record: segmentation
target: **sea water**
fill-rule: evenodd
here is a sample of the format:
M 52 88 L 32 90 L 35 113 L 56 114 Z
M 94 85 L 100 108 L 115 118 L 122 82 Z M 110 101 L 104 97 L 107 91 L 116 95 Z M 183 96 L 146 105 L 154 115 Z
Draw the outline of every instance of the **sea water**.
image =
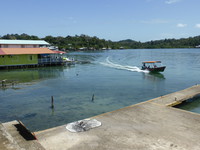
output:
M 44 68 L 14 69 L 16 70 L 0 70 L 0 80 L 15 80 L 16 84 L 0 88 L 0 122 L 5 122 L 19 119 L 32 131 L 37 131 L 65 124 L 82 119 L 108 112 L 144 101 L 187 88 L 196 84 L 200 84 L 199 75 L 200 77 L 200 49 L 137 49 L 133 50 L 114 50 L 96 51 L 74 52 L 66 54 L 67 57 L 76 59 L 80 61 L 91 61 L 87 64 L 77 64 L 73 66 L 48 67 Z M 153 60 L 160 60 L 166 66 L 166 70 L 162 73 L 154 74 L 141 70 L 141 61 L 150 61 Z M 200 100 L 197 99 L 192 105 L 184 109 L 200 113 Z M 51 99 L 53 95 L 54 101 L 54 109 L 51 108 Z

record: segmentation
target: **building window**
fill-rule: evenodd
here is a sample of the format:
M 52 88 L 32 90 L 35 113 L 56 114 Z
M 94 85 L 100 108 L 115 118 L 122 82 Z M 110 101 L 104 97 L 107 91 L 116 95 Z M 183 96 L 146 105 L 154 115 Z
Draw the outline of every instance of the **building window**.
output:
M 21 48 L 25 48 L 25 45 L 21 45 Z

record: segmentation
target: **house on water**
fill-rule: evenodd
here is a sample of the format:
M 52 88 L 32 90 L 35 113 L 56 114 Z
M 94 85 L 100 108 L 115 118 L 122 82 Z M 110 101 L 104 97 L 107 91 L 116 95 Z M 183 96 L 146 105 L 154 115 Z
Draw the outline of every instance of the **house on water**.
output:
M 66 52 L 58 51 L 54 51 L 49 49 L 50 44 L 45 41 L 41 40 L 4 40 L 0 39 L 0 68 L 5 68 L 24 67 L 34 67 L 38 66 L 55 65 L 63 65 L 64 61 L 61 54 L 65 53 Z

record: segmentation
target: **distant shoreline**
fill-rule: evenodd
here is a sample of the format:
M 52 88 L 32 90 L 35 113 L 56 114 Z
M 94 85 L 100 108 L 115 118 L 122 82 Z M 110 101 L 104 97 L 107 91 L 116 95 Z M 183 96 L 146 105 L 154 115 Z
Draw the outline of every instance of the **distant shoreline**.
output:
M 200 48 L 200 36 L 191 37 L 187 38 L 173 39 L 165 39 L 143 42 L 137 41 L 130 39 L 122 40 L 114 42 L 114 41 L 109 40 L 101 39 L 95 36 L 92 37 L 87 35 L 81 34 L 82 35 L 69 36 L 69 35 L 65 37 L 59 36 L 55 37 L 51 36 L 47 36 L 43 38 L 40 38 L 34 35 L 29 35 L 24 33 L 22 34 L 9 34 L 1 36 L 0 35 L 0 39 L 4 39 L 29 40 L 44 40 L 51 44 L 52 45 L 57 46 L 59 50 L 68 51 L 79 51 L 90 50 L 94 51 L 98 50 L 102 50 L 123 49 L 152 49 L 167 48 L 165 49 L 172 48 Z

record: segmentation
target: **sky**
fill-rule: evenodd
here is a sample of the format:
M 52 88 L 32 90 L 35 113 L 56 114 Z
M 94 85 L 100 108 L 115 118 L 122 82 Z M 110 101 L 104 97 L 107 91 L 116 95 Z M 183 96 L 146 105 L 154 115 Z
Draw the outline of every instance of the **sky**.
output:
M 1 18 L 0 25 L 0 36 L 8 34 L 20 34 L 25 33 L 31 35 L 35 35 L 41 38 L 49 35 L 54 36 L 72 36 L 84 34 L 90 36 L 95 36 L 99 38 L 114 41 L 129 39 L 144 42 L 152 40 L 158 40 L 167 38 L 175 38 L 175 39 L 192 37 L 200 35 L 200 8 L 199 10 L 200 0 L 0 0 L 1 1 L 0 18 Z

